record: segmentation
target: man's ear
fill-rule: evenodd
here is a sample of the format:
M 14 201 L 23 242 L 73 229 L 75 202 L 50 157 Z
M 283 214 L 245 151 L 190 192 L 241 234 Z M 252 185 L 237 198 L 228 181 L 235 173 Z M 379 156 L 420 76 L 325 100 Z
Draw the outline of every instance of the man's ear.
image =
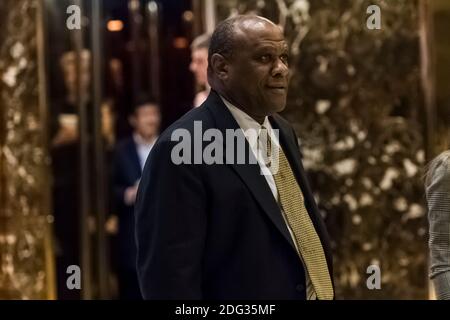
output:
M 219 79 L 223 81 L 227 79 L 228 78 L 229 70 L 229 63 L 226 58 L 223 55 L 216 53 L 212 55 L 211 60 L 211 67 L 213 72 Z

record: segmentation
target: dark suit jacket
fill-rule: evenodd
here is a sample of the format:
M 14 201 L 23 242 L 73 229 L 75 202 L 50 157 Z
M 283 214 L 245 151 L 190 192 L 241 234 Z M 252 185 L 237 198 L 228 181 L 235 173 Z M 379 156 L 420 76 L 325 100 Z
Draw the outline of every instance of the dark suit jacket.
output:
M 217 128 L 225 135 L 225 129 L 239 129 L 237 123 L 216 92 L 212 91 L 205 103 L 200 107 L 191 111 L 166 130 L 160 137 L 153 149 L 146 164 L 138 193 L 136 208 L 136 222 L 138 253 L 137 265 L 140 285 L 145 299 L 306 299 L 305 273 L 279 208 L 264 177 L 260 173 L 259 164 L 219 164 L 175 165 L 171 160 L 171 150 L 178 142 L 171 142 L 171 133 L 183 127 L 193 135 L 195 121 L 201 121 L 203 132 L 210 128 Z M 299 154 L 296 136 L 290 125 L 278 115 L 269 117 L 273 127 L 280 130 L 280 142 L 304 194 L 307 209 L 322 241 L 331 274 L 332 268 L 328 237 L 304 173 Z
M 124 201 L 124 193 L 127 188 L 135 185 L 136 181 L 140 179 L 142 173 L 136 146 L 133 138 L 130 137 L 118 143 L 115 151 L 113 165 L 113 180 L 115 204 L 117 211 L 119 220 L 118 247 L 118 263 L 121 268 L 135 269 L 136 265 L 135 221 L 134 216 L 134 206 L 127 205 Z

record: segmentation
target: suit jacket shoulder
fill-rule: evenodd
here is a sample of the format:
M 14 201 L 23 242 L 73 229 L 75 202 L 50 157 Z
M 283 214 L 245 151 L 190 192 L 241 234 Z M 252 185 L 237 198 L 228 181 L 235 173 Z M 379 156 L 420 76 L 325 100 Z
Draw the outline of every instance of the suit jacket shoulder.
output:
M 214 121 L 210 113 L 205 106 L 201 106 L 194 109 L 190 111 L 183 116 L 178 120 L 168 127 L 161 135 L 155 145 L 155 146 L 162 143 L 166 143 L 171 140 L 172 135 L 175 130 L 180 129 L 186 129 L 188 132 L 193 133 L 195 128 L 195 124 L 201 124 L 202 131 L 203 130 L 210 128 L 214 126 Z

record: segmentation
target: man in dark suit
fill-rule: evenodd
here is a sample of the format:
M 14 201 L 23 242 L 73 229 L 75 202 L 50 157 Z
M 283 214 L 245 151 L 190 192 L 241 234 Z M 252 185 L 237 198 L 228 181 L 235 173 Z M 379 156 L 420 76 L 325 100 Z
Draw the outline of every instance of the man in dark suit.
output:
M 118 143 L 115 152 L 113 166 L 114 197 L 118 214 L 118 222 L 119 228 L 116 251 L 118 266 L 119 293 L 121 299 L 140 299 L 141 297 L 137 278 L 136 267 L 136 255 L 134 207 L 138 185 L 142 174 L 142 169 L 147 157 L 155 142 L 159 134 L 160 118 L 160 113 L 158 105 L 150 100 L 142 98 L 136 105 L 133 113 L 130 118 L 130 123 L 134 130 L 132 136 Z
M 275 114 L 285 108 L 289 76 L 288 63 L 288 48 L 280 28 L 265 18 L 254 16 L 237 16 L 220 23 L 212 36 L 209 51 L 208 78 L 212 91 L 203 105 L 191 111 L 166 130 L 155 145 L 148 159 L 139 188 L 135 212 L 138 250 L 137 266 L 141 291 L 146 299 L 334 299 L 330 248 L 327 234 L 305 176 L 294 131 L 287 121 Z M 250 135 L 257 131 L 257 140 Z M 205 135 L 198 134 L 199 127 Z M 230 141 L 230 131 L 234 136 Z

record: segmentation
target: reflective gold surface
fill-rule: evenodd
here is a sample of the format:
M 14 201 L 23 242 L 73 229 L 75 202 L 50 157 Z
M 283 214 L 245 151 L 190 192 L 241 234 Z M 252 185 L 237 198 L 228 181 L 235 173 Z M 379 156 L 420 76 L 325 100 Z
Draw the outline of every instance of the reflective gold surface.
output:
M 42 35 L 42 2 L 38 0 L 2 0 L 0 4 L 0 18 L 2 22 L 0 34 L 0 182 L 0 299 L 54 299 L 54 284 L 51 227 L 52 218 L 49 207 L 49 159 L 46 146 L 46 116 Z

